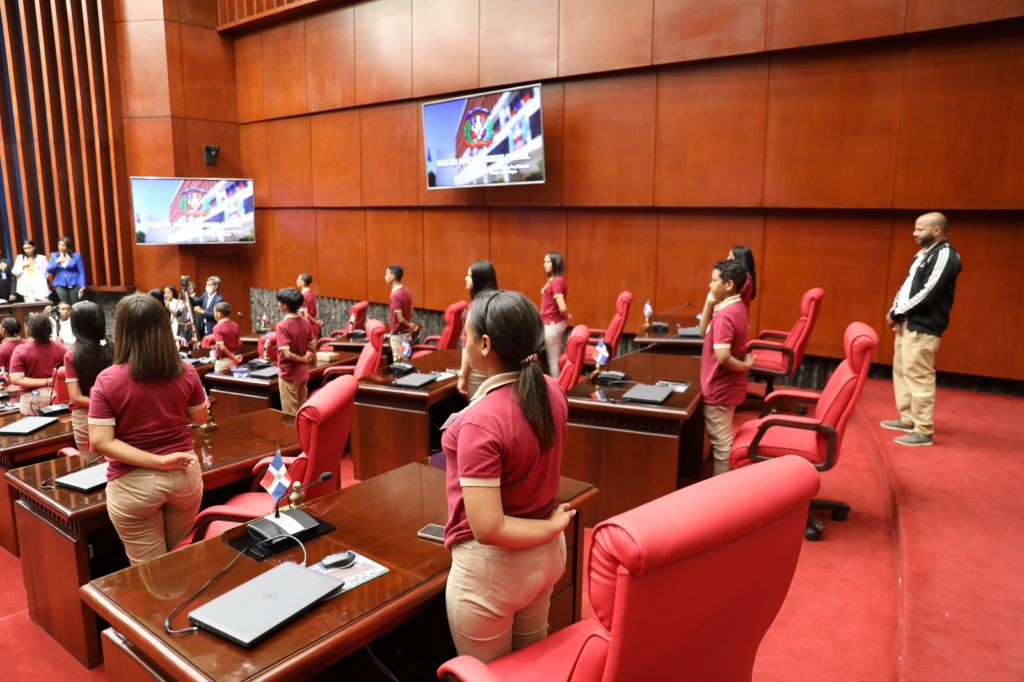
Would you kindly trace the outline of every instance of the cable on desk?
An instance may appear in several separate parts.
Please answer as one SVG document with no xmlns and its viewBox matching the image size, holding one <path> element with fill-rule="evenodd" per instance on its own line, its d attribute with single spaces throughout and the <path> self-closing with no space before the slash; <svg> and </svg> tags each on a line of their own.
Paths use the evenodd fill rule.
<svg viewBox="0 0 1024 682">
<path fill-rule="evenodd" d="M 383 663 L 374 653 L 371 649 L 369 645 L 365 645 L 364 648 L 372 661 L 385 676 L 392 682 L 401 682 Z"/>
</svg>

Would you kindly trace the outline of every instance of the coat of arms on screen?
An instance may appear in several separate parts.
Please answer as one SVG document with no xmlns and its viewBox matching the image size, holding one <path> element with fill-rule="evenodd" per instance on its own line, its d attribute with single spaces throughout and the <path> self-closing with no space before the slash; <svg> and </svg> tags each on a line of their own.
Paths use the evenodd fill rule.
<svg viewBox="0 0 1024 682">
<path fill-rule="evenodd" d="M 179 206 L 183 213 L 188 216 L 203 216 L 208 212 L 206 207 L 205 194 L 202 190 L 196 189 L 187 189 L 182 192 L 179 201 Z"/>
<path fill-rule="evenodd" d="M 490 142 L 494 135 L 494 120 L 490 116 L 490 110 L 477 106 L 466 115 L 463 130 L 464 137 L 468 146 L 474 148 L 487 146 Z"/>
</svg>

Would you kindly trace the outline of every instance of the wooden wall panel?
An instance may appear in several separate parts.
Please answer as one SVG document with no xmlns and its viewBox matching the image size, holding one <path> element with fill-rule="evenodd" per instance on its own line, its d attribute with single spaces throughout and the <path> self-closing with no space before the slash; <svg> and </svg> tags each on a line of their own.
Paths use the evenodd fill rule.
<svg viewBox="0 0 1024 682">
<path fill-rule="evenodd" d="M 907 0 L 791 0 L 769 0 L 768 5 L 766 46 L 770 51 L 800 46 L 823 44 L 899 34 L 903 32 Z"/>
<path fill-rule="evenodd" d="M 892 190 L 901 108 L 903 48 L 891 45 L 835 47 L 815 52 L 773 56 L 770 71 L 764 198 L 764 206 L 806 207 L 879 208 L 892 206 Z"/>
<path fill-rule="evenodd" d="M 280 209 L 275 211 L 273 223 L 274 265 L 275 276 L 272 289 L 294 286 L 297 276 L 302 272 L 310 272 L 315 280 L 319 279 L 317 259 L 310 256 L 318 252 L 317 243 L 316 210 L 311 209 Z"/>
<path fill-rule="evenodd" d="M 185 117 L 234 123 L 238 121 L 234 51 L 232 41 L 210 29 L 187 25 L 181 25 L 182 45 Z"/>
<path fill-rule="evenodd" d="M 762 200 L 764 149 L 768 88 L 768 58 L 758 58 L 722 61 L 696 67 L 666 68 L 658 74 L 656 162 L 655 169 L 655 204 L 659 206 L 675 205 L 692 206 L 759 206 Z"/>
<path fill-rule="evenodd" d="M 187 151 L 181 144 L 181 153 L 177 152 L 174 144 L 172 119 L 167 117 L 160 118 L 128 119 L 124 120 L 124 133 L 127 174 L 135 176 L 174 176 L 177 168 L 188 168 Z"/>
<path fill-rule="evenodd" d="M 341 7 L 305 19 L 305 35 L 306 63 L 311 66 L 305 70 L 307 107 L 309 111 L 319 111 L 353 106 L 355 102 L 355 50 L 354 11 L 352 7 Z"/>
<path fill-rule="evenodd" d="M 701 311 L 707 293 L 712 267 L 716 262 L 725 259 L 733 246 L 742 245 L 750 247 L 754 253 L 758 292 L 750 310 L 750 326 L 755 331 L 760 328 L 759 320 L 762 298 L 760 289 L 764 255 L 764 218 L 762 212 L 688 211 L 660 211 L 658 217 L 655 299 L 651 302 L 656 314 L 672 310 L 677 314 L 693 314 Z M 634 304 L 642 306 L 643 301 Z"/>
<path fill-rule="evenodd" d="M 269 197 L 271 205 L 278 207 L 296 207 L 311 206 L 312 199 L 310 122 L 308 116 L 267 122 L 267 139 L 269 182 Z"/>
<path fill-rule="evenodd" d="M 305 71 L 306 73 L 304 21 L 297 21 L 278 25 L 262 32 L 262 45 L 263 51 L 262 64 L 264 91 L 264 115 L 269 118 L 300 114 L 306 112 Z"/>
<path fill-rule="evenodd" d="M 356 63 L 356 103 L 363 104 L 405 98 L 412 96 L 412 17 L 411 0 L 379 0 L 373 3 L 360 3 L 355 6 Z"/>
<path fill-rule="evenodd" d="M 217 25 L 217 3 L 209 0 L 177 0 L 178 9 L 181 23 L 186 24 L 190 24 L 211 29 L 215 29 Z"/>
<path fill-rule="evenodd" d="M 240 160 L 243 176 L 254 179 L 254 200 L 257 207 L 267 207 L 271 205 L 270 198 L 270 184 L 267 145 L 267 124 L 263 122 L 239 125 Z"/>
<path fill-rule="evenodd" d="M 123 113 L 126 118 L 168 116 L 171 112 L 167 54 L 163 21 L 134 21 L 116 24 L 123 107 Z"/>
<path fill-rule="evenodd" d="M 563 194 L 564 154 L 564 85 L 560 82 L 543 85 L 541 90 L 546 173 L 545 184 L 490 188 L 485 189 L 485 200 L 488 205 L 544 206 L 558 206 L 562 204 Z"/>
<path fill-rule="evenodd" d="M 362 210 L 316 210 L 316 224 L 318 249 L 316 255 L 320 279 L 313 286 L 319 295 L 358 300 L 366 298 L 367 290 L 367 259 L 365 214 Z"/>
<path fill-rule="evenodd" d="M 464 280 L 467 268 L 474 262 L 488 259 L 490 254 L 489 215 L 486 209 L 432 209 L 423 212 L 423 262 L 425 286 L 422 306 L 430 309 L 443 310 L 453 302 L 468 298 Z"/>
<path fill-rule="evenodd" d="M 602 211 L 569 210 L 568 214 L 566 272 L 569 284 L 568 307 L 574 318 L 571 322 L 604 329 L 614 315 L 617 296 L 624 290 L 632 291 L 634 298 L 626 328 L 627 333 L 635 333 L 641 327 L 643 301 L 655 297 L 655 269 L 657 245 L 657 216 L 655 212 Z"/>
<path fill-rule="evenodd" d="M 653 0 L 634 0 L 628 3 L 617 0 L 561 0 L 559 20 L 559 75 L 563 76 L 651 65 Z"/>
<path fill-rule="evenodd" d="M 657 0 L 654 5 L 653 36 L 653 60 L 655 64 L 735 55 L 763 51 L 765 46 L 765 28 L 767 0 L 718 0 L 714 3 L 703 0 Z"/>
<path fill-rule="evenodd" d="M 475 88 L 479 85 L 480 0 L 435 0 L 429 3 L 414 3 L 412 7 L 412 82 L 413 96 L 423 96 Z M 533 24 L 530 20 L 523 21 L 526 15 L 519 15 L 523 24 Z"/>
<path fill-rule="evenodd" d="M 274 210 L 264 209 L 257 209 L 255 218 L 256 234 L 255 244 L 248 248 L 252 276 L 251 278 L 252 286 L 271 289 L 275 287 L 276 280 L 276 253 L 274 237 Z"/>
<path fill-rule="evenodd" d="M 559 0 L 519 0 L 512 4 L 504 0 L 479 0 L 480 28 L 479 80 L 481 86 L 487 86 L 553 78 L 558 72 Z"/>
<path fill-rule="evenodd" d="M 1024 0 L 974 0 L 967 2 L 960 0 L 907 0 L 907 8 L 906 31 L 910 32 L 927 30 L 1024 16 Z"/>
<path fill-rule="evenodd" d="M 182 117 L 186 116 L 185 107 L 185 88 L 183 72 L 183 49 L 181 35 L 181 25 L 174 22 L 164 22 L 164 29 L 166 40 L 165 44 L 167 56 L 167 82 L 169 91 L 171 116 Z"/>
<path fill-rule="evenodd" d="M 419 108 L 415 102 L 408 102 L 360 109 L 361 174 L 362 202 L 364 206 L 385 205 L 416 205 L 417 183 L 426 181 L 419 174 L 424 162 L 416 155 L 420 143 L 417 139 Z"/>
<path fill-rule="evenodd" d="M 257 32 L 236 38 L 234 42 L 237 91 L 237 114 L 239 122 L 259 120 L 264 118 L 263 50 L 262 45 L 262 33 Z"/>
<path fill-rule="evenodd" d="M 567 253 L 566 212 L 560 209 L 490 209 L 490 259 L 495 267 L 500 288 L 522 292 L 539 306 L 541 298 L 540 291 L 547 279 L 542 266 L 544 257 L 549 252 Z M 567 276 L 572 277 L 572 263 L 567 263 Z"/>
<path fill-rule="evenodd" d="M 907 54 L 906 95 L 900 139 L 895 194 L 895 206 L 911 208 L 944 208 L 1011 209 L 1024 208 L 1024 131 L 1021 121 L 1024 114 L 1024 43 L 1021 39 L 1022 23 L 972 32 L 959 38 L 941 34 L 914 37 Z"/>
<path fill-rule="evenodd" d="M 219 177 L 236 178 L 242 176 L 242 161 L 240 153 L 239 125 L 232 123 L 192 119 L 186 119 L 185 124 L 188 155 L 188 175 L 194 177 Z M 205 165 L 204 146 L 210 144 L 221 147 L 216 166 Z"/>
<path fill-rule="evenodd" d="M 842 357 L 842 339 L 846 326 L 853 321 L 861 321 L 879 331 L 891 297 L 886 288 L 892 220 L 888 215 L 876 216 L 810 212 L 783 212 L 767 214 L 759 296 L 762 300 L 760 328 L 789 329 L 799 315 L 801 297 L 806 290 L 818 286 L 826 290 L 819 317 L 806 351 L 810 354 L 838 358 Z"/>
<path fill-rule="evenodd" d="M 387 267 L 392 264 L 402 265 L 405 271 L 403 282 L 410 292 L 416 307 L 423 307 L 424 283 L 423 260 L 423 226 L 422 211 L 418 209 L 367 209 L 366 214 L 366 245 L 367 299 L 374 302 L 388 302 L 391 288 L 385 283 L 384 278 Z"/>
<path fill-rule="evenodd" d="M 355 109 L 310 116 L 311 132 L 313 205 L 318 206 L 360 206 L 361 200 L 360 111 Z"/>
<path fill-rule="evenodd" d="M 179 21 L 178 0 L 113 0 L 114 20 L 118 22 L 129 21 L 139 21 L 159 19 Z"/>
<path fill-rule="evenodd" d="M 572 180 L 563 184 L 563 193 L 565 205 L 598 206 L 650 206 L 653 201 L 654 159 L 657 79 L 653 72 L 566 82 L 565 88 L 563 176 Z"/>
<path fill-rule="evenodd" d="M 180 275 L 185 273 L 179 258 L 181 247 L 168 245 L 133 245 L 130 252 L 137 275 L 135 285 L 138 291 L 145 292 L 152 288 L 174 284 L 176 289 L 180 290 Z"/>
</svg>

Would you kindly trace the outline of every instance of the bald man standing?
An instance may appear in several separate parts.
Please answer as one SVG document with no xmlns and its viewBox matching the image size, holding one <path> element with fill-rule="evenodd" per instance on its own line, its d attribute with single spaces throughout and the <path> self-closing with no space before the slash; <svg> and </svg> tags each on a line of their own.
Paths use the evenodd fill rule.
<svg viewBox="0 0 1024 682">
<path fill-rule="evenodd" d="M 896 443 L 905 446 L 929 446 L 933 444 L 933 418 L 935 398 L 935 356 L 942 334 L 947 327 L 955 293 L 956 280 L 961 270 L 961 257 L 947 240 L 948 221 L 942 213 L 932 212 L 916 218 L 913 235 L 920 248 L 887 316 L 887 321 L 895 333 L 893 368 L 894 389 L 899 418 L 880 422 L 883 427 L 908 433 L 895 439 Z"/>
</svg>

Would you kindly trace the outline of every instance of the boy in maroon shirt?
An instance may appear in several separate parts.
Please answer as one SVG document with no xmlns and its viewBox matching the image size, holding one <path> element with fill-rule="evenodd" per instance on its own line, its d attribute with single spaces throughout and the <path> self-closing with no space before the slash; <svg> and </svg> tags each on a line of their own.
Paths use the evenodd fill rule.
<svg viewBox="0 0 1024 682">
<path fill-rule="evenodd" d="M 754 360 L 754 355 L 748 355 L 741 361 L 747 344 L 749 320 L 746 306 L 742 302 L 740 292 L 747 278 L 746 272 L 738 261 L 727 260 L 718 262 L 713 268 L 709 291 L 699 325 L 699 330 L 704 339 L 701 362 L 701 384 L 705 424 L 713 453 L 713 476 L 730 471 L 729 455 L 733 444 L 732 422 L 735 409 L 745 398 L 747 386 L 747 372 Z"/>
<path fill-rule="evenodd" d="M 218 372 L 228 368 L 235 364 L 237 359 L 236 353 L 241 349 L 240 329 L 238 324 L 230 319 L 231 307 L 227 302 L 221 301 L 214 306 L 214 317 L 216 323 L 213 329 L 213 336 L 216 343 L 215 364 L 214 370 Z"/>
<path fill-rule="evenodd" d="M 413 299 L 407 288 L 402 283 L 404 272 L 402 265 L 388 265 L 385 275 L 385 282 L 392 286 L 389 303 L 390 313 L 390 334 L 389 341 L 392 353 L 392 362 L 400 362 L 404 360 L 401 350 L 403 340 L 408 338 L 411 342 L 411 336 L 420 327 L 411 322 L 413 311 Z"/>
<path fill-rule="evenodd" d="M 314 331 L 318 334 L 323 324 L 322 320 L 318 319 L 317 297 L 310 287 L 313 281 L 312 275 L 308 273 L 302 273 L 297 276 L 296 287 L 303 297 L 303 304 L 300 308 L 300 314 L 304 315 L 314 326 Z"/>
<path fill-rule="evenodd" d="M 276 327 L 279 372 L 278 381 L 282 410 L 287 414 L 295 415 L 308 396 L 307 386 L 310 366 L 315 362 L 315 346 L 316 338 L 312 324 L 298 314 L 304 298 L 297 289 L 289 287 L 279 290 L 276 297 L 281 311 L 286 316 Z"/>
</svg>

